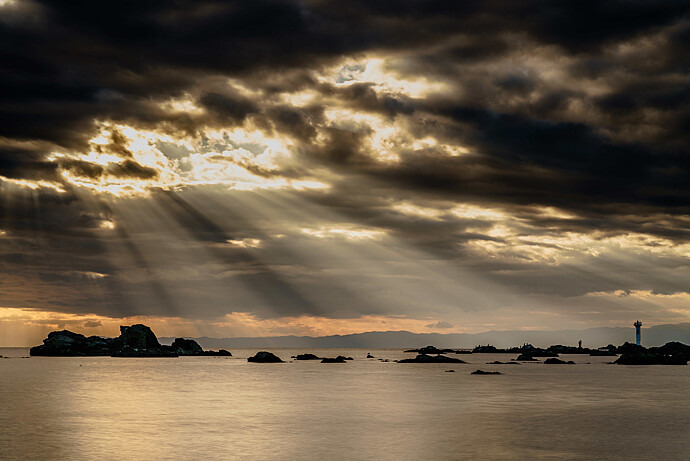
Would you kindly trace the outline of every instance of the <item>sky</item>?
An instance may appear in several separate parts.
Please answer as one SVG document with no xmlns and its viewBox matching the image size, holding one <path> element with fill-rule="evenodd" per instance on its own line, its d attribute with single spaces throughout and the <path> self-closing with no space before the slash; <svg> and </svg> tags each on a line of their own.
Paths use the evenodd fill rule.
<svg viewBox="0 0 690 461">
<path fill-rule="evenodd" d="M 37 344 L 49 330 L 66 328 L 86 334 L 116 335 L 120 324 L 147 323 L 161 336 L 231 336 L 320 335 L 395 330 L 456 333 L 516 329 L 556 329 L 630 325 L 639 318 L 645 325 L 690 322 L 690 4 L 686 1 L 385 0 L 371 1 L 76 1 L 0 0 L 0 345 Z"/>
</svg>

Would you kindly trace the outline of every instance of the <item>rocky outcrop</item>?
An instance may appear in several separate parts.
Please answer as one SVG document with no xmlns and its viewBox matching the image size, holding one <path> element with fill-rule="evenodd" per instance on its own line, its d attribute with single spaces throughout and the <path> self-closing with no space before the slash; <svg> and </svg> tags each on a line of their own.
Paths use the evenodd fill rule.
<svg viewBox="0 0 690 461">
<path fill-rule="evenodd" d="M 575 362 L 571 361 L 567 361 L 561 360 L 557 358 L 547 358 L 544 362 L 544 364 L 575 364 Z"/>
<path fill-rule="evenodd" d="M 501 353 L 508 352 L 504 349 L 499 349 L 494 346 L 490 345 L 487 345 L 483 346 L 482 345 L 475 347 L 472 351 L 472 353 Z"/>
<path fill-rule="evenodd" d="M 153 349 L 161 347 L 161 346 L 152 330 L 148 326 L 141 324 L 137 324 L 130 326 L 120 326 L 120 338 L 125 346 L 129 346 L 135 349 Z"/>
<path fill-rule="evenodd" d="M 180 355 L 199 355 L 203 354 L 203 350 L 199 344 L 195 340 L 180 338 L 176 338 L 170 346 Z"/>
<path fill-rule="evenodd" d="M 634 344 L 626 343 L 617 349 L 622 355 L 613 363 L 624 365 L 687 365 L 688 360 L 690 360 L 690 346 L 677 342 L 671 342 L 659 347 L 653 347 L 648 349 Z"/>
<path fill-rule="evenodd" d="M 366 358 L 375 358 L 374 356 L 369 353 L 368 353 Z"/>
<path fill-rule="evenodd" d="M 343 356 L 339 356 L 335 358 L 323 358 L 321 362 L 322 363 L 346 363 L 347 358 Z"/>
<path fill-rule="evenodd" d="M 473 375 L 501 375 L 502 373 L 494 371 L 487 371 L 479 370 L 479 369 L 470 373 Z"/>
<path fill-rule="evenodd" d="M 271 352 L 263 351 L 259 351 L 254 356 L 247 358 L 248 362 L 259 363 L 283 363 L 283 360 L 278 357 Z"/>
<path fill-rule="evenodd" d="M 467 363 L 459 359 L 449 357 L 442 355 L 435 355 L 433 356 L 425 354 L 419 354 L 413 359 L 408 359 L 398 360 L 397 363 Z"/>
<path fill-rule="evenodd" d="M 183 356 L 233 356 L 229 351 L 222 349 L 215 351 L 214 350 L 204 351 L 198 343 L 192 339 L 176 338 L 170 346 L 178 355 Z"/>
<path fill-rule="evenodd" d="M 30 349 L 30 355 L 35 356 L 109 356 L 123 348 L 124 344 L 121 338 L 104 338 L 96 336 L 86 337 L 83 335 L 66 330 L 50 332 L 47 338 L 43 340 L 43 345 L 37 346 Z"/>
<path fill-rule="evenodd" d="M 527 353 L 522 353 L 514 360 L 519 361 L 538 361 L 538 360 L 534 358 L 531 354 Z"/>
<path fill-rule="evenodd" d="M 101 356 L 124 357 L 175 357 L 179 355 L 196 356 L 231 356 L 230 352 L 224 350 L 218 351 L 205 351 L 193 340 L 177 338 L 171 346 L 161 345 L 152 331 L 148 326 L 141 324 L 120 327 L 120 336 L 116 338 L 107 338 L 96 336 L 87 337 L 83 335 L 66 330 L 50 332 L 43 345 L 37 346 L 30 349 L 30 355 L 35 356 Z"/>
<path fill-rule="evenodd" d="M 452 353 L 456 353 L 457 351 L 453 349 L 439 349 L 434 346 L 430 345 L 422 348 L 405 350 L 404 352 L 415 352 L 421 354 L 437 354 Z"/>
<path fill-rule="evenodd" d="M 304 354 L 300 354 L 291 357 L 295 359 L 296 360 L 319 360 L 322 358 L 310 353 L 306 353 Z"/>
</svg>

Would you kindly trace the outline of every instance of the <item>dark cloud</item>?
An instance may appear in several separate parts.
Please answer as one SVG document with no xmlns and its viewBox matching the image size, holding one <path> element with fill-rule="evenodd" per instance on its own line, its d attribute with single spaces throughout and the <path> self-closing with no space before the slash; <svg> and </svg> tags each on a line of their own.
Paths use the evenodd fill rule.
<svg viewBox="0 0 690 461">
<path fill-rule="evenodd" d="M 689 67 L 690 7 L 686 1 L 512 1 L 390 0 L 337 3 L 318 0 L 71 2 L 17 0 L 0 8 L 0 158 L 0 237 L 9 244 L 0 251 L 0 266 L 20 288 L 38 283 L 30 295 L 18 288 L 4 292 L 3 304 L 106 314 L 194 315 L 210 319 L 231 312 L 250 312 L 263 317 L 306 314 L 338 316 L 404 312 L 412 316 L 425 297 L 437 296 L 439 312 L 452 307 L 453 284 L 430 277 L 427 285 L 414 278 L 411 260 L 386 259 L 374 243 L 365 244 L 368 258 L 381 258 L 377 266 L 358 254 L 345 225 L 381 229 L 395 255 L 410 247 L 522 294 L 581 296 L 593 291 L 638 290 L 678 293 L 688 269 L 682 256 L 654 253 L 653 248 L 682 246 L 690 236 L 690 138 L 690 92 Z M 77 182 L 122 179 L 154 183 L 164 172 L 139 160 L 116 123 L 186 138 L 186 145 L 161 140 L 154 144 L 184 176 L 194 169 L 193 155 L 199 153 L 268 180 L 320 179 L 331 188 L 295 191 L 291 199 L 269 194 L 241 195 L 248 202 L 226 206 L 216 192 L 198 195 L 183 186 L 124 204 L 87 191 Z M 591 236 L 590 244 L 634 234 L 648 237 L 642 249 L 579 257 L 571 264 L 538 259 L 548 250 L 569 255 L 577 251 L 558 239 L 572 234 Z M 292 159 L 276 166 L 256 161 L 265 148 L 248 141 L 209 138 L 204 131 L 248 126 L 290 140 Z M 436 88 L 413 96 L 401 85 L 357 80 L 371 57 L 383 59 L 387 78 Z M 502 211 L 514 234 L 492 232 L 495 219 L 452 212 L 459 203 Z M 395 288 L 376 278 L 374 269 L 392 278 L 409 276 L 409 301 L 399 301 Z M 360 258 L 350 267 L 326 267 L 334 252 Z M 384 142 L 371 143 L 379 128 L 370 117 L 399 131 Z M 199 110 L 170 109 L 170 100 L 193 102 Z M 117 159 L 105 165 L 85 156 L 91 151 Z M 99 145 L 88 143 L 107 124 L 111 131 Z M 401 211 L 400 204 L 414 205 L 429 214 Z M 242 148 L 246 159 L 217 154 Z M 509 248 L 520 247 L 486 255 L 476 248 Z M 339 108 L 363 119 L 328 113 Z M 21 188 L 21 181 L 38 181 L 30 191 Z M 298 103 L 300 92 L 310 92 L 309 103 Z M 438 321 L 428 328 L 451 328 L 450 323 Z M 338 76 L 325 74 L 346 61 Z M 453 146 L 463 146 L 462 155 L 449 155 Z M 260 241 L 257 247 L 243 246 L 243 239 Z M 548 206 L 570 216 L 542 212 Z M 330 226 L 342 233 L 330 235 L 321 228 Z M 437 143 L 416 143 L 432 137 Z"/>
</svg>

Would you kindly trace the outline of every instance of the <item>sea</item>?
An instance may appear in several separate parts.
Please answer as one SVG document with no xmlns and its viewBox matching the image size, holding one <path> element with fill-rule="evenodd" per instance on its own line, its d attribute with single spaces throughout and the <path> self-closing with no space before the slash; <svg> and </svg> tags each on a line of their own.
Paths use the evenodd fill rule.
<svg viewBox="0 0 690 461">
<path fill-rule="evenodd" d="M 0 387 L 0 460 L 547 460 L 676 460 L 690 459 L 690 366 L 623 366 L 608 364 L 613 358 L 562 354 L 561 359 L 575 361 L 576 365 L 546 365 L 538 362 L 515 365 L 487 365 L 495 360 L 508 362 L 516 355 L 498 354 L 453 355 L 468 364 L 400 364 L 393 360 L 415 356 L 400 350 L 332 349 L 271 349 L 287 363 L 261 364 L 246 362 L 258 349 L 232 349 L 233 357 L 127 358 L 27 358 L 27 348 L 0 349 Z M 314 361 L 291 361 L 291 356 L 309 352 L 328 357 L 344 355 L 355 359 L 344 364 L 324 364 Z M 476 370 L 501 371 L 501 375 L 471 375 Z"/>
</svg>

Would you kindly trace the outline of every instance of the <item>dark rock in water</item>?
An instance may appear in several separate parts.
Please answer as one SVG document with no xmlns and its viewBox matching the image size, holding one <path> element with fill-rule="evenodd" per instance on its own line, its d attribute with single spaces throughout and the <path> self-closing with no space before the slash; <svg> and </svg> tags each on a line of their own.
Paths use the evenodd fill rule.
<svg viewBox="0 0 690 461">
<path fill-rule="evenodd" d="M 439 349 L 434 346 L 430 345 L 419 349 L 411 349 L 403 351 L 405 352 L 416 352 L 420 354 L 434 354 L 453 353 L 457 351 L 451 349 Z"/>
<path fill-rule="evenodd" d="M 514 360 L 519 361 L 538 361 L 531 355 L 526 353 L 522 353 Z"/>
<path fill-rule="evenodd" d="M 648 349 L 654 353 L 673 356 L 674 357 L 683 358 L 690 361 L 690 346 L 684 344 L 679 342 L 669 342 L 662 346 Z"/>
<path fill-rule="evenodd" d="M 307 354 L 299 354 L 296 356 L 291 357 L 297 360 L 320 360 L 321 358 L 315 355 L 310 353 L 305 353 Z"/>
<path fill-rule="evenodd" d="M 369 353 L 368 353 L 366 358 L 375 358 L 374 356 Z"/>
<path fill-rule="evenodd" d="M 335 358 L 323 358 L 321 362 L 322 363 L 346 363 L 347 358 L 343 356 L 339 356 Z"/>
<path fill-rule="evenodd" d="M 502 365 L 504 364 L 509 365 L 521 365 L 517 362 L 505 362 L 495 361 L 493 362 L 488 362 L 485 364 Z"/>
<path fill-rule="evenodd" d="M 43 345 L 34 347 L 30 349 L 30 355 L 35 356 L 109 356 L 114 352 L 122 348 L 123 344 L 121 338 L 104 338 L 96 336 L 89 337 L 66 330 L 50 332 L 47 338 L 43 340 Z"/>
<path fill-rule="evenodd" d="M 574 346 L 556 345 L 552 345 L 547 348 L 546 351 L 552 353 L 557 354 L 554 356 L 558 356 L 558 354 L 591 354 L 592 350 L 588 348 L 578 347 Z"/>
<path fill-rule="evenodd" d="M 200 355 L 204 352 L 200 345 L 196 341 L 189 339 L 180 338 L 176 338 L 170 346 L 181 356 L 190 355 Z"/>
<path fill-rule="evenodd" d="M 204 351 L 198 343 L 192 339 L 176 338 L 170 346 L 179 356 L 233 356 L 229 351 L 223 349 L 216 351 L 212 350 Z"/>
<path fill-rule="evenodd" d="M 496 348 L 496 347 L 491 345 L 481 346 L 482 345 L 475 347 L 472 351 L 472 353 L 497 353 L 506 352 L 505 350 Z"/>
<path fill-rule="evenodd" d="M 510 351 L 513 352 L 518 352 L 525 355 L 533 358 L 536 357 L 558 357 L 558 353 L 552 350 L 547 350 L 535 347 L 527 343 L 522 346 L 518 348 L 511 348 Z"/>
<path fill-rule="evenodd" d="M 452 369 L 448 370 L 445 370 L 445 372 L 449 373 L 453 373 L 456 371 Z"/>
<path fill-rule="evenodd" d="M 413 359 L 408 359 L 398 360 L 398 363 L 467 363 L 462 360 L 441 355 L 432 356 L 424 354 L 419 354 Z"/>
<path fill-rule="evenodd" d="M 557 358 L 547 358 L 544 362 L 544 364 L 575 364 L 575 362 L 571 361 L 564 361 Z"/>
<path fill-rule="evenodd" d="M 470 373 L 473 375 L 500 375 L 503 373 L 491 371 L 487 371 L 479 370 L 479 369 Z"/>
<path fill-rule="evenodd" d="M 120 326 L 120 337 L 124 346 L 129 346 L 135 349 L 151 349 L 158 348 L 161 346 L 155 335 L 149 327 L 142 324 L 137 324 L 130 326 Z"/>
<path fill-rule="evenodd" d="M 172 346 L 160 345 L 155 335 L 148 326 L 139 324 L 120 327 L 121 335 L 116 338 L 105 338 L 97 336 L 86 337 L 66 330 L 50 332 L 43 345 L 30 348 L 30 355 L 35 356 L 102 356 L 125 357 L 174 357 L 181 355 L 199 356 L 204 355 L 213 355 L 230 356 L 229 351 L 204 351 L 195 341 L 177 338 Z"/>
<path fill-rule="evenodd" d="M 283 363 L 283 360 L 271 353 L 266 351 L 260 351 L 255 354 L 255 356 L 247 358 L 248 362 L 261 363 Z"/>
<path fill-rule="evenodd" d="M 688 360 L 690 360 L 690 346 L 677 342 L 671 342 L 659 347 L 653 347 L 648 349 L 634 344 L 626 343 L 617 349 L 622 355 L 614 362 L 615 364 L 630 365 L 687 365 Z"/>
</svg>

